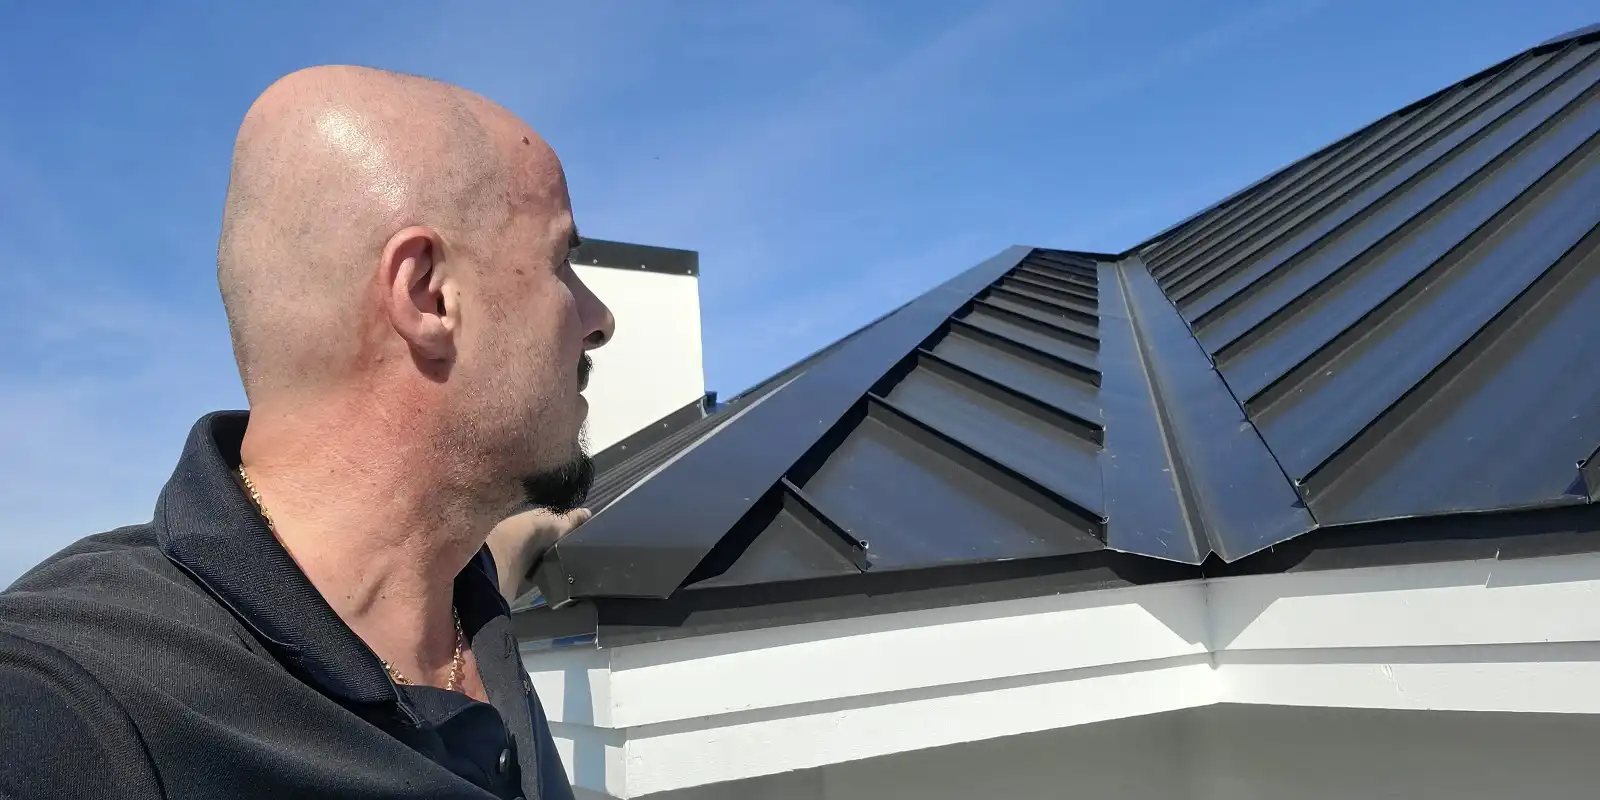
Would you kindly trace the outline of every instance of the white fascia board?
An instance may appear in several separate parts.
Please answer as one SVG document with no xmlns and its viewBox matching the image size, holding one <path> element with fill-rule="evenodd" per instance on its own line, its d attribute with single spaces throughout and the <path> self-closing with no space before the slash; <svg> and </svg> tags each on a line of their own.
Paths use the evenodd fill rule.
<svg viewBox="0 0 1600 800">
<path fill-rule="evenodd" d="M 1213 651 L 1301 648 L 1401 647 L 1515 643 L 1600 641 L 1600 613 L 1579 613 L 1580 608 L 1600 611 L 1600 554 L 1502 561 L 1491 559 L 1423 565 L 1217 579 L 1209 583 L 1208 611 L 1215 637 Z"/>
<path fill-rule="evenodd" d="M 1489 560 L 1221 579 L 1024 599 L 704 636 L 608 649 L 526 651 L 523 657 L 549 715 L 583 769 L 566 764 L 578 784 L 619 798 L 912 750 L 1219 703 L 1411 709 L 1600 713 L 1600 554 L 1511 561 Z"/>
<path fill-rule="evenodd" d="M 1585 714 L 1600 714 L 1600 642 L 1580 644 L 1480 645 L 1336 651 L 1298 650 L 1229 652 L 1216 654 L 1218 693 L 1224 703 L 1407 710 Z"/>
<path fill-rule="evenodd" d="M 1204 654 L 1162 661 L 1142 669 L 1092 669 L 1089 674 L 1068 678 L 1053 674 L 1018 680 L 984 681 L 955 692 L 913 692 L 840 707 L 835 704 L 806 704 L 774 721 L 769 714 L 733 715 L 704 724 L 666 723 L 629 732 L 624 765 L 625 788 L 637 794 L 671 790 L 928 748 L 1182 709 L 1215 703 L 1213 672 Z"/>
<path fill-rule="evenodd" d="M 763 709 L 862 697 L 1205 653 L 1202 587 L 1195 583 L 1062 595 L 675 640 L 617 648 L 611 652 L 612 722 L 621 728 Z"/>
</svg>

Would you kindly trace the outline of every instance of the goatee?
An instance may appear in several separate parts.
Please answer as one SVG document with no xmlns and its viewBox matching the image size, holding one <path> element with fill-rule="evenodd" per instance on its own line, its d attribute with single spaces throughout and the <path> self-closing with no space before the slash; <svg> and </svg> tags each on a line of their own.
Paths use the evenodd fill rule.
<svg viewBox="0 0 1600 800">
<path fill-rule="evenodd" d="M 564 515 L 579 507 L 587 497 L 593 483 L 595 473 L 593 460 L 582 451 L 559 467 L 524 477 L 522 483 L 526 501 L 531 505 L 543 507 L 558 515 Z"/>
</svg>

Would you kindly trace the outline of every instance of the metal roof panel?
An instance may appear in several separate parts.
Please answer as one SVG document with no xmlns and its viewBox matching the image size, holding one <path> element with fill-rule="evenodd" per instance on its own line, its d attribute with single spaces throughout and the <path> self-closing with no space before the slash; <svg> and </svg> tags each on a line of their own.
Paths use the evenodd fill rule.
<svg viewBox="0 0 1600 800">
<path fill-rule="evenodd" d="M 1518 86 L 1510 87 L 1482 112 L 1465 116 L 1409 151 L 1385 163 L 1383 168 L 1342 194 L 1316 198 L 1306 210 L 1286 221 L 1269 241 L 1282 242 L 1265 257 L 1253 260 L 1239 258 L 1204 267 L 1174 280 L 1169 289 L 1189 320 L 1197 322 L 1264 275 L 1321 243 L 1324 238 L 1364 214 L 1373 205 L 1424 178 L 1463 149 L 1467 160 L 1478 164 L 1565 107 L 1590 85 L 1600 65 L 1594 65 L 1595 47 L 1576 49 Z M 1577 81 L 1562 80 L 1571 72 L 1580 70 Z M 1445 185 L 1450 176 L 1433 185 Z"/>
<path fill-rule="evenodd" d="M 1587 235 L 1521 291 L 1428 379 L 1428 384 L 1388 412 L 1354 447 L 1349 457 L 1308 488 L 1319 517 L 1327 523 L 1431 514 L 1587 502 L 1578 466 L 1600 441 L 1600 372 L 1593 359 L 1600 340 L 1600 228 L 1594 227 L 1600 195 L 1589 195 Z M 1534 264 L 1541 254 L 1536 249 L 1528 255 Z M 1460 289 L 1463 303 L 1471 290 Z"/>
<path fill-rule="evenodd" d="M 1300 367 L 1296 377 L 1249 404 L 1256 420 L 1291 475 L 1303 482 L 1381 414 L 1418 386 L 1536 281 L 1600 221 L 1600 173 L 1592 156 L 1566 187 L 1530 213 L 1519 214 L 1518 225 L 1503 228 L 1466 257 L 1442 264 L 1424 275 L 1422 282 L 1390 298 L 1371 313 L 1359 339 L 1342 348 L 1325 348 L 1318 358 Z"/>
<path fill-rule="evenodd" d="M 1586 140 L 1574 134 L 1594 135 L 1588 126 L 1568 125 L 1482 180 L 1463 184 L 1461 194 L 1435 213 L 1415 221 L 1402 235 L 1348 263 L 1334 264 L 1313 274 L 1292 276 L 1273 288 L 1271 298 L 1264 292 L 1258 308 L 1249 315 L 1254 325 L 1211 351 L 1240 396 L 1251 399 L 1373 311 L 1374 299 L 1392 296 L 1442 257 L 1469 252 L 1481 241 L 1502 228 L 1548 192 L 1551 185 L 1570 173 L 1570 165 L 1562 166 Z M 1289 327 L 1300 331 L 1296 336 L 1279 335 Z M 1212 329 L 1201 332 L 1202 342 Z"/>
<path fill-rule="evenodd" d="M 1524 118 L 1525 125 L 1509 125 L 1450 162 L 1405 193 L 1389 199 L 1358 224 L 1327 240 L 1313 253 L 1262 277 L 1253 285 L 1195 321 L 1200 340 L 1213 354 L 1235 342 L 1253 327 L 1300 296 L 1328 276 L 1417 227 L 1436 227 L 1441 223 L 1452 222 L 1462 238 L 1558 164 L 1600 130 L 1600 106 L 1590 97 L 1583 104 L 1567 106 L 1567 113 L 1545 120 L 1537 129 L 1527 129 L 1536 120 Z M 1462 199 L 1473 201 L 1459 215 L 1451 214 Z"/>
<path fill-rule="evenodd" d="M 907 569 L 1000 559 L 1026 558 L 1096 550 L 1103 546 L 1093 534 L 1094 523 L 1046 492 L 1040 492 L 993 463 L 881 403 L 870 402 L 849 424 L 849 431 L 802 485 L 827 516 L 868 544 L 867 555 L 872 569 Z"/>
</svg>

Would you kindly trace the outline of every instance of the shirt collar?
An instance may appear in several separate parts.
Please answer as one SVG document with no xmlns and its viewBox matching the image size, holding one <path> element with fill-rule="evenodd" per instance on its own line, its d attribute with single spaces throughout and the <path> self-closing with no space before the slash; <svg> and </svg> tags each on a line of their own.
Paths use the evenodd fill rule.
<svg viewBox="0 0 1600 800">
<path fill-rule="evenodd" d="M 377 656 L 336 614 L 273 535 L 253 503 L 233 477 L 240 462 L 240 447 L 248 421 L 248 411 L 220 411 L 203 416 L 193 427 L 171 478 L 161 492 L 154 518 L 158 543 L 165 556 L 199 583 L 263 640 L 290 670 L 325 693 L 355 703 L 394 703 L 400 698 Z M 505 604 L 485 567 L 489 557 L 485 548 L 455 579 L 457 609 L 469 639 L 490 617 L 505 613 Z"/>
</svg>

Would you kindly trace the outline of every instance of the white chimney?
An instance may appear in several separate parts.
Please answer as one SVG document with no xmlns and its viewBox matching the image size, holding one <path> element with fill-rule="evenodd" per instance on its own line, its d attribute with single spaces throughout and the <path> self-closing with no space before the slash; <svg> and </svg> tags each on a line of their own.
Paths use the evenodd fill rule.
<svg viewBox="0 0 1600 800">
<path fill-rule="evenodd" d="M 589 400 L 588 435 L 590 453 L 597 453 L 673 414 L 699 405 L 706 392 L 702 356 L 698 252 L 584 238 L 573 265 L 584 283 L 610 308 L 617 323 L 613 340 L 593 353 L 594 368 L 585 395 Z"/>
</svg>

